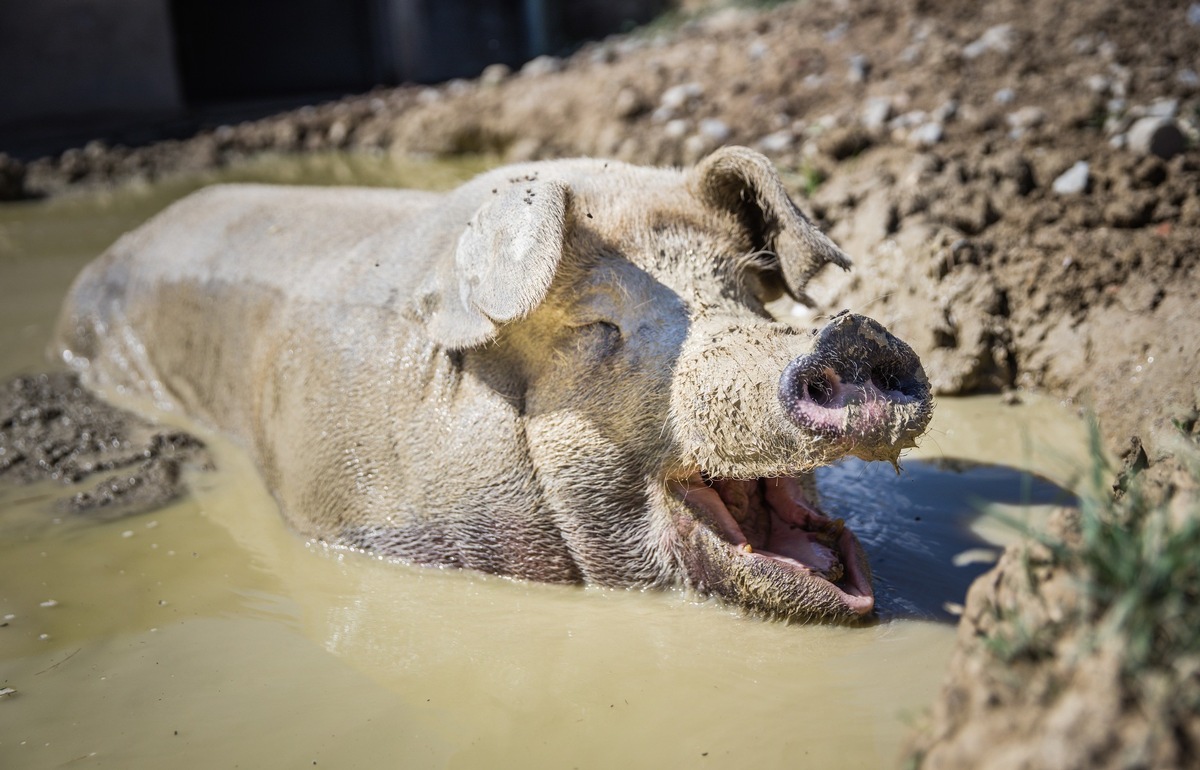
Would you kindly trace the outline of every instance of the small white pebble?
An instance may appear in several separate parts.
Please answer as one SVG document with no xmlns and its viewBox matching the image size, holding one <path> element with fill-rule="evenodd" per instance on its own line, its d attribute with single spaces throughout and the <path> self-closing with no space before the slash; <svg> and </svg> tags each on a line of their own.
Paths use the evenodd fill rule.
<svg viewBox="0 0 1200 770">
<path fill-rule="evenodd" d="M 716 143 L 724 143 L 730 136 L 732 132 L 726 123 L 718 119 L 710 118 L 706 118 L 699 122 L 699 132 Z"/>
<path fill-rule="evenodd" d="M 892 100 L 887 97 L 876 97 L 868 99 L 862 111 L 861 118 L 862 125 L 869 130 L 881 130 L 892 116 L 893 110 Z"/>
<path fill-rule="evenodd" d="M 4 620 L 9 621 L 15 619 L 16 615 L 11 613 L 4 615 Z"/>
<path fill-rule="evenodd" d="M 121 536 L 124 538 L 130 538 L 134 536 L 134 532 L 131 530 L 127 530 L 122 532 Z"/>
<path fill-rule="evenodd" d="M 914 129 L 909 135 L 909 142 L 914 145 L 924 147 L 932 146 L 941 142 L 944 136 L 944 130 L 941 124 L 936 122 L 928 122 Z"/>
<path fill-rule="evenodd" d="M 678 110 L 683 108 L 693 101 L 701 97 L 704 91 L 703 86 L 696 82 L 677 85 L 664 90 L 660 98 L 660 105 L 671 110 Z"/>
<path fill-rule="evenodd" d="M 50 599 L 40 603 L 40 606 L 48 608 L 57 606 L 58 604 L 57 600 Z"/>
<path fill-rule="evenodd" d="M 159 523 L 156 519 L 146 523 L 145 528 L 150 529 L 157 527 Z"/>
<path fill-rule="evenodd" d="M 687 132 L 689 128 L 689 122 L 682 119 L 676 119 L 668 122 L 664 128 L 664 134 L 669 137 L 675 139 L 682 138 Z"/>
<path fill-rule="evenodd" d="M 1046 114 L 1044 110 L 1036 106 L 1028 105 L 1011 113 L 1006 116 L 1006 121 L 1010 127 L 1024 129 L 1036 127 L 1044 123 L 1046 119 Z"/>
<path fill-rule="evenodd" d="M 1052 189 L 1056 194 L 1066 195 L 1080 194 L 1086 192 L 1090 181 L 1089 164 L 1085 161 L 1079 161 L 1056 178 L 1052 184 Z"/>
<path fill-rule="evenodd" d="M 759 148 L 769 154 L 778 154 L 784 152 L 792 146 L 794 142 L 794 137 L 790 131 L 782 130 L 767 135 L 761 138 L 757 143 Z"/>
<path fill-rule="evenodd" d="M 977 39 L 962 49 L 963 56 L 968 59 L 975 59 L 990 51 L 1006 53 L 1015 45 L 1015 34 L 1011 24 L 1003 24 L 989 28 Z"/>
<path fill-rule="evenodd" d="M 50 635 L 46 633 L 43 633 L 38 636 L 39 640 L 43 640 L 44 641 L 49 639 Z"/>
<path fill-rule="evenodd" d="M 869 60 L 866 56 L 859 54 L 854 54 L 850 59 L 847 76 L 847 80 L 852 83 L 863 83 L 868 79 L 871 69 L 871 64 Z"/>
</svg>

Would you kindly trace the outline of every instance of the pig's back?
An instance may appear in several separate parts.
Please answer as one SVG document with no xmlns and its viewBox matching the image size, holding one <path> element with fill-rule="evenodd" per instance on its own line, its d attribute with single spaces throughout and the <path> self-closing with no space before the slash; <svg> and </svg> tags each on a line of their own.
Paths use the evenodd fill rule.
<svg viewBox="0 0 1200 770">
<path fill-rule="evenodd" d="M 416 277 L 422 226 L 442 196 L 424 192 L 368 189 L 218 185 L 185 198 L 119 240 L 77 277 L 60 316 L 53 353 L 81 369 L 89 385 L 138 398 L 152 398 L 160 408 L 181 408 L 225 429 L 246 425 L 257 393 L 264 352 L 274 352 L 285 323 L 292 327 L 306 316 L 292 311 L 299 304 L 337 315 L 339 304 L 384 303 L 390 299 L 376 288 L 386 284 L 393 302 Z M 386 271 L 389 281 L 376 278 Z M 415 277 L 397 281 L 395 275 Z"/>
</svg>

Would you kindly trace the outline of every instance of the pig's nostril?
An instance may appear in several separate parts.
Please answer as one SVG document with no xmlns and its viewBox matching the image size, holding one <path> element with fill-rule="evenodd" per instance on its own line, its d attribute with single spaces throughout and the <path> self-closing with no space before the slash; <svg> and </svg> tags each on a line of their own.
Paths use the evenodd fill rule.
<svg viewBox="0 0 1200 770">
<path fill-rule="evenodd" d="M 821 406 L 827 405 L 834 398 L 834 387 L 826 375 L 818 375 L 806 383 L 806 390 L 809 397 L 813 402 Z"/>
<path fill-rule="evenodd" d="M 897 391 L 901 390 L 899 379 L 893 371 L 885 368 L 878 368 L 872 371 L 871 378 L 876 387 L 884 391 Z"/>
<path fill-rule="evenodd" d="M 898 392 L 905 396 L 912 397 L 917 395 L 918 384 L 914 377 L 900 373 L 890 367 L 883 366 L 872 369 L 871 380 L 876 387 L 885 392 Z"/>
</svg>

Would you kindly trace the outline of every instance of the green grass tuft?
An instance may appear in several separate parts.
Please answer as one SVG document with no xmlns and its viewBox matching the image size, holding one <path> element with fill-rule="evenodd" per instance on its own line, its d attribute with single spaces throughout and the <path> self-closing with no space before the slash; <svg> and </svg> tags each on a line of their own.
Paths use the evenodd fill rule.
<svg viewBox="0 0 1200 770">
<path fill-rule="evenodd" d="M 1200 570 L 1200 506 L 1196 497 L 1172 488 L 1151 496 L 1139 476 L 1119 479 L 1114 495 L 1106 490 L 1115 469 L 1104 459 L 1099 432 L 1093 425 L 1091 437 L 1090 489 L 1080 497 L 1079 542 L 1070 544 L 1043 534 L 1035 537 L 1052 552 L 1052 562 L 1078 579 L 1083 599 L 1076 622 L 1090 632 L 1080 635 L 1083 643 L 1095 646 L 1110 644 L 1120 645 L 1123 677 L 1133 693 L 1138 691 L 1145 678 L 1168 677 L 1171 682 L 1183 680 L 1175 695 L 1189 708 L 1200 708 Z M 1176 455 L 1185 477 L 1184 487 L 1200 488 L 1200 454 L 1193 440 L 1184 438 Z"/>
</svg>

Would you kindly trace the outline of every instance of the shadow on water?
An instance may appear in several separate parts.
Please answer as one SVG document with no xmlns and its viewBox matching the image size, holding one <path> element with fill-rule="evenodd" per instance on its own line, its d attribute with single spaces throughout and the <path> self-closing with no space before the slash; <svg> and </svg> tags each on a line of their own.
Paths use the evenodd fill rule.
<svg viewBox="0 0 1200 770">
<path fill-rule="evenodd" d="M 1003 506 L 1021 520 L 1022 509 L 1077 504 L 1073 493 L 1039 476 L 1006 466 L 951 459 L 905 462 L 903 473 L 898 476 L 889 464 L 852 459 L 817 471 L 824 507 L 831 516 L 844 518 L 860 539 L 867 552 L 873 572 L 879 616 L 884 619 L 910 618 L 954 622 L 958 619 L 946 607 L 963 604 L 971 582 L 991 568 L 1003 549 L 972 530 L 972 524 L 994 506 Z"/>
</svg>

